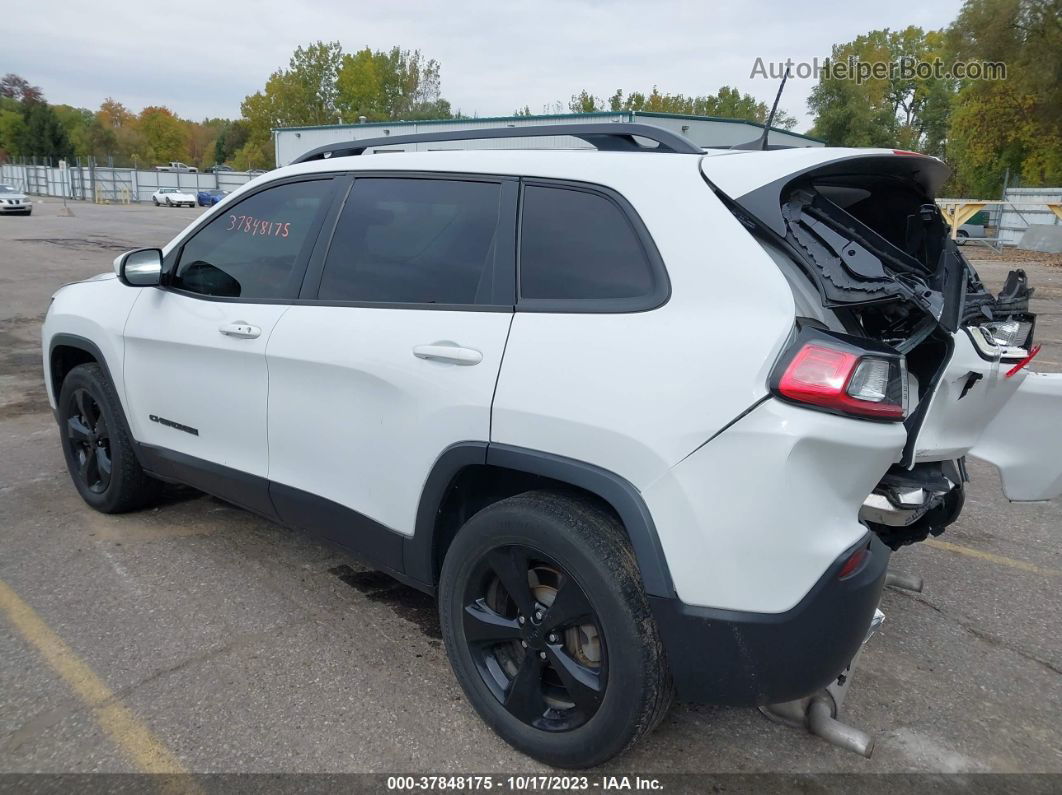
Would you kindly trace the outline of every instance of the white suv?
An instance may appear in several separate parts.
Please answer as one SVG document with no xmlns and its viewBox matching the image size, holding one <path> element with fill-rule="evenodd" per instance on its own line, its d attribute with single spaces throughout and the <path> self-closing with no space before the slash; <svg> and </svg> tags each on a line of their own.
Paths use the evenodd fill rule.
<svg viewBox="0 0 1062 795">
<path fill-rule="evenodd" d="M 573 136 L 599 151 L 424 151 L 385 157 L 362 155 L 379 140 L 327 147 L 236 191 L 166 245 L 119 256 L 114 271 L 56 292 L 43 329 L 44 370 L 71 475 L 84 500 L 101 512 L 128 511 L 151 503 L 160 480 L 190 484 L 274 520 L 316 532 L 404 582 L 438 596 L 442 629 L 456 676 L 481 717 L 518 750 L 556 766 L 587 766 L 607 760 L 653 728 L 673 698 L 744 706 L 815 699 L 850 665 L 874 618 L 891 549 L 941 532 L 961 511 L 967 453 L 997 464 L 1011 500 L 1042 500 L 1062 492 L 1062 448 L 1044 430 L 1062 423 L 1062 376 L 1028 372 L 1033 324 L 1023 272 L 1014 272 L 1000 296 L 989 296 L 948 235 L 931 195 L 948 174 L 940 160 L 891 150 L 807 149 L 705 152 L 660 128 L 617 124 L 478 131 L 474 137 Z M 386 138 L 387 146 L 471 138 L 473 133 Z"/>
</svg>

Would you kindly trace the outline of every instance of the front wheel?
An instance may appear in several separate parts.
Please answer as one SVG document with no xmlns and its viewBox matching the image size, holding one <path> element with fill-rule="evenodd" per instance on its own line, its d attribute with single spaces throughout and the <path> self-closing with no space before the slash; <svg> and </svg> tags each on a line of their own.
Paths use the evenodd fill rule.
<svg viewBox="0 0 1062 795">
<path fill-rule="evenodd" d="M 956 243 L 959 245 L 964 245 L 967 241 L 969 237 L 969 233 L 967 231 L 959 229 L 961 230 L 957 230 L 956 237 Z"/>
<path fill-rule="evenodd" d="M 476 711 L 501 737 L 523 753 L 554 766 L 578 768 L 600 764 L 619 753 L 650 731 L 666 713 L 672 693 L 669 671 L 629 542 L 617 520 L 603 509 L 580 498 L 548 492 L 530 492 L 495 503 L 475 515 L 461 529 L 447 553 L 440 581 L 440 612 L 443 635 L 454 673 Z"/>
<path fill-rule="evenodd" d="M 154 196 L 152 200 L 156 207 L 160 206 L 160 204 L 156 197 L 155 199 Z"/>
<path fill-rule="evenodd" d="M 58 401 L 58 416 L 65 459 L 73 482 L 83 499 L 92 507 L 104 513 L 121 513 L 137 509 L 151 503 L 158 495 L 160 484 L 143 471 L 135 455 L 132 439 L 116 392 L 108 377 L 98 364 L 84 364 L 73 368 L 64 379 Z"/>
</svg>

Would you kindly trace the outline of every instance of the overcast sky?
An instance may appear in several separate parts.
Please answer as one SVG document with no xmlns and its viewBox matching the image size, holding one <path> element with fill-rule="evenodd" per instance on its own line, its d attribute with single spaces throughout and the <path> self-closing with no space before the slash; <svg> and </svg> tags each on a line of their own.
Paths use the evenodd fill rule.
<svg viewBox="0 0 1062 795">
<path fill-rule="evenodd" d="M 942 27 L 956 16 L 961 0 L 908 3 L 856 0 L 833 4 L 776 0 L 718 3 L 663 0 L 634 2 L 595 0 L 536 0 L 519 4 L 468 0 L 381 2 L 270 0 L 225 0 L 210 2 L 39 1 L 4 3 L 0 56 L 0 73 L 15 72 L 42 88 L 49 102 L 94 108 L 111 95 L 136 112 L 146 105 L 166 105 L 185 118 L 238 117 L 242 98 L 262 88 L 271 71 L 286 65 L 295 46 L 319 39 L 340 41 L 348 52 L 364 47 L 418 49 L 441 63 L 443 96 L 466 115 L 507 115 L 526 104 L 535 112 L 584 88 L 605 98 L 618 89 L 648 91 L 654 83 L 663 91 L 691 95 L 711 93 L 724 84 L 734 85 L 769 103 L 773 98 L 777 82 L 750 77 L 756 59 L 807 61 L 828 56 L 831 45 L 876 28 Z M 815 80 L 790 79 L 780 106 L 800 118 L 799 131 L 810 125 L 805 103 Z"/>
</svg>

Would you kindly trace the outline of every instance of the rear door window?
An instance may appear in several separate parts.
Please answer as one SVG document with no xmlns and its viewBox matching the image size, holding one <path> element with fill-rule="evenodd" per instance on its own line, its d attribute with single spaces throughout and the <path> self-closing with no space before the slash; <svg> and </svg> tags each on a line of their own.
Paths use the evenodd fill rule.
<svg viewBox="0 0 1062 795">
<path fill-rule="evenodd" d="M 493 303 L 501 196 L 501 183 L 454 179 L 358 177 L 354 183 L 339 217 L 325 262 L 317 297 L 321 300 L 391 304 L 484 305 Z"/>
</svg>

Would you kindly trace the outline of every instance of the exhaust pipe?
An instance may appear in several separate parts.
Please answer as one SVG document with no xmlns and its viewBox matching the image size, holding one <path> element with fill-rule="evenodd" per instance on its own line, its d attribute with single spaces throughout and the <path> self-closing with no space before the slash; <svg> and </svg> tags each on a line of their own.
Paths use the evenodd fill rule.
<svg viewBox="0 0 1062 795">
<path fill-rule="evenodd" d="M 880 627 L 884 619 L 884 614 L 876 609 L 862 646 L 848 666 L 835 681 L 819 692 L 797 700 L 759 707 L 760 712 L 771 720 L 796 728 L 803 728 L 837 747 L 857 753 L 866 758 L 871 758 L 876 742 L 870 735 L 837 719 L 837 715 L 842 706 L 863 647 Z M 920 588 L 920 578 L 908 578 L 917 579 Z"/>
<path fill-rule="evenodd" d="M 886 572 L 885 585 L 904 590 L 920 593 L 923 592 L 924 582 L 921 576 L 890 570 Z"/>
<path fill-rule="evenodd" d="M 819 697 L 814 699 L 809 706 L 806 714 L 807 726 L 810 732 L 836 746 L 859 754 L 866 758 L 871 758 L 876 743 L 871 736 L 860 730 L 839 721 L 833 717 L 831 705 L 827 699 Z"/>
</svg>

